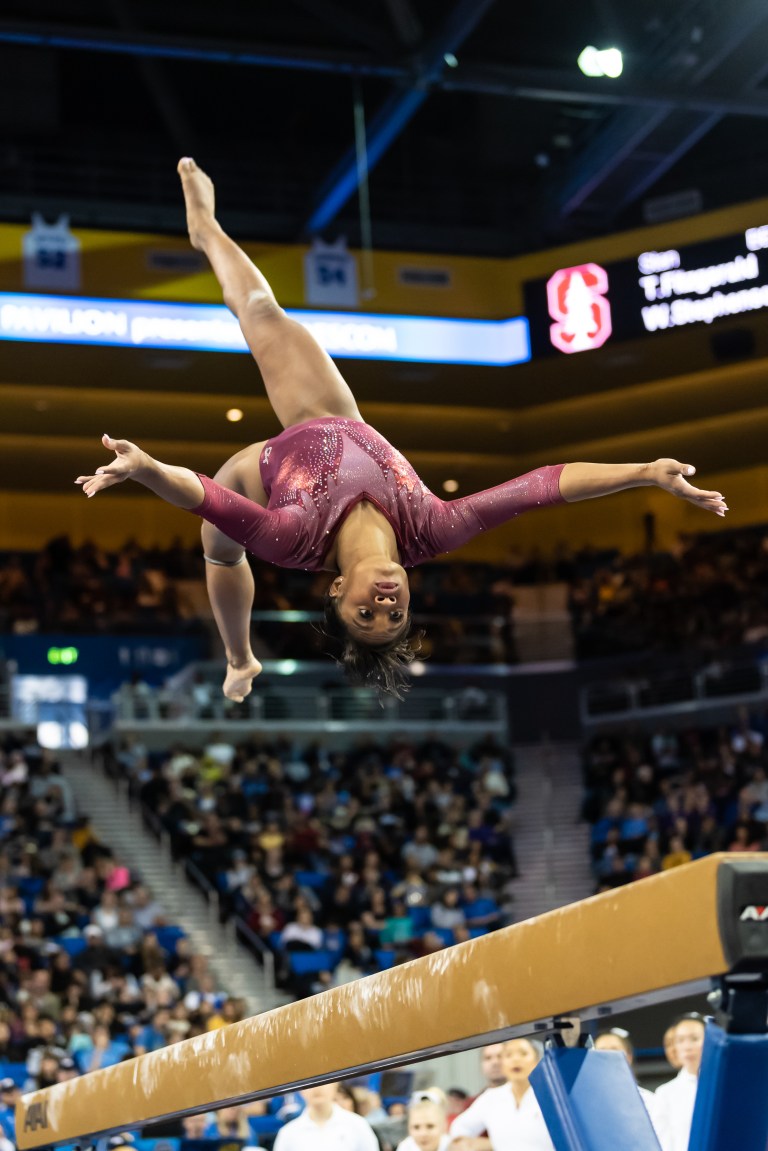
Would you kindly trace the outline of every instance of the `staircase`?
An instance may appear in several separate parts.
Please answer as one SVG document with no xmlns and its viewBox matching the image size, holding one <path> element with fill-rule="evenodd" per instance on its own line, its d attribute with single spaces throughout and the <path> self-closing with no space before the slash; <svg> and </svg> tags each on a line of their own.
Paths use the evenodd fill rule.
<svg viewBox="0 0 768 1151">
<path fill-rule="evenodd" d="M 251 953 L 235 939 L 233 929 L 218 922 L 218 908 L 215 900 L 210 901 L 187 879 L 181 864 L 173 861 L 167 844 L 158 841 L 145 826 L 137 807 L 130 807 L 126 787 L 110 779 L 84 758 L 73 753 L 62 757 L 62 767 L 72 787 L 79 811 L 88 816 L 97 835 L 130 869 L 141 877 L 164 908 L 170 922 L 182 926 L 189 936 L 193 951 L 209 956 L 211 970 L 220 986 L 231 995 L 245 1000 L 248 1014 L 260 1013 L 285 1001 Z"/>
<path fill-rule="evenodd" d="M 515 641 L 518 659 L 521 663 L 549 661 L 572 660 L 574 655 L 573 626 L 568 604 L 569 590 L 567 584 L 543 584 L 532 586 L 516 586 L 514 590 L 514 611 Z"/>
<path fill-rule="evenodd" d="M 514 898 L 514 918 L 518 922 L 591 895 L 594 888 L 589 847 L 589 827 L 580 820 L 582 786 L 577 746 L 543 744 L 515 748 L 516 776 L 518 795 L 515 811 L 515 851 L 520 875 L 510 888 Z"/>
</svg>

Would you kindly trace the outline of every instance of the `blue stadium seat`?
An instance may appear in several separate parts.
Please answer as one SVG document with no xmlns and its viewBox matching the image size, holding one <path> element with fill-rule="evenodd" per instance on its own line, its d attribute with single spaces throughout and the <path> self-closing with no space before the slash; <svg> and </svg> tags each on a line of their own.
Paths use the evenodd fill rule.
<svg viewBox="0 0 768 1151">
<path fill-rule="evenodd" d="M 20 896 L 26 901 L 35 898 L 42 893 L 46 882 L 43 878 L 34 876 L 20 877 L 16 883 L 17 889 Z"/>
<path fill-rule="evenodd" d="M 4 1063 L 0 1063 L 0 1078 L 8 1077 L 13 1079 L 18 1086 L 23 1086 L 29 1075 L 27 1068 L 25 1063 L 8 1062 Z"/>
<path fill-rule="evenodd" d="M 331 933 L 324 931 L 323 936 L 326 950 L 339 954 L 344 951 L 347 941 L 347 933 L 342 931 Z"/>
<path fill-rule="evenodd" d="M 288 959 L 291 972 L 297 975 L 307 975 L 334 970 L 339 960 L 339 954 L 325 950 L 319 950 L 310 952 L 302 951 L 288 952 Z"/>
<path fill-rule="evenodd" d="M 86 946 L 86 940 L 80 936 L 59 936 L 52 940 L 61 950 L 65 951 L 72 957 L 76 956 L 82 952 Z"/>
<path fill-rule="evenodd" d="M 429 930 L 435 935 L 439 937 L 446 946 L 454 945 L 455 939 L 453 930 L 448 928 L 439 928 L 433 927 Z"/>
<path fill-rule="evenodd" d="M 394 950 L 378 949 L 374 953 L 377 964 L 380 970 L 387 970 L 394 966 L 396 957 Z"/>
<path fill-rule="evenodd" d="M 180 1138 L 174 1138 L 158 1137 L 156 1138 L 135 1138 L 133 1144 L 131 1145 L 132 1151 L 179 1151 L 181 1140 Z"/>
<path fill-rule="evenodd" d="M 494 899 L 486 897 L 481 897 L 462 906 L 466 918 L 469 922 L 473 919 L 494 915 L 500 917 L 501 911 L 498 905 Z"/>
<path fill-rule="evenodd" d="M 298 887 L 307 887 L 315 890 L 319 890 L 325 887 L 328 883 L 329 879 L 329 875 L 323 872 L 309 871 L 298 871 L 293 874 Z"/>
<path fill-rule="evenodd" d="M 248 1123 L 252 1134 L 258 1141 L 259 1135 L 264 1135 L 268 1136 L 276 1134 L 283 1125 L 283 1121 L 275 1115 L 267 1115 L 263 1116 L 248 1116 Z"/>
<path fill-rule="evenodd" d="M 409 915 L 413 927 L 414 935 L 419 936 L 431 926 L 431 908 L 427 906 L 422 906 L 409 908 Z"/>
<path fill-rule="evenodd" d="M 165 925 L 161 926 L 156 926 L 151 929 L 151 933 L 155 935 L 160 946 L 171 954 L 175 954 L 178 941 L 186 936 L 184 929 L 176 925 Z"/>
</svg>

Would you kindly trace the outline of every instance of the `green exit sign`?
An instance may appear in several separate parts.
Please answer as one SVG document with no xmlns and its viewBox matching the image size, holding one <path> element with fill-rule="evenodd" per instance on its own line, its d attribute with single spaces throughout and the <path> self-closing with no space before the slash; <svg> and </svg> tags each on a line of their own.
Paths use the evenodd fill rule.
<svg viewBox="0 0 768 1151">
<path fill-rule="evenodd" d="M 52 647 L 48 649 L 47 658 L 49 664 L 56 666 L 67 666 L 75 664 L 79 656 L 78 648 L 69 646 L 71 647 Z"/>
</svg>

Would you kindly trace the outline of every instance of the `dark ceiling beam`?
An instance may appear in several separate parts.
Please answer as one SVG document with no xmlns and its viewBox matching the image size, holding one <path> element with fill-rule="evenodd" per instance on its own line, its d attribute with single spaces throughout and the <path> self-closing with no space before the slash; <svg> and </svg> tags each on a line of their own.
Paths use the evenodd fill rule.
<svg viewBox="0 0 768 1151">
<path fill-rule="evenodd" d="M 232 42 L 202 41 L 190 38 L 100 30 L 44 27 L 0 21 L 0 43 L 5 43 L 121 55 L 238 66 L 296 70 L 364 78 L 423 83 L 416 65 L 373 60 L 363 54 L 302 48 L 277 49 L 272 46 L 243 45 Z M 584 105 L 690 110 L 762 118 L 768 115 L 768 92 L 735 93 L 709 84 L 692 89 L 673 84 L 657 83 L 638 84 L 626 80 L 590 79 L 574 71 L 508 67 L 461 61 L 458 67 L 432 77 L 427 83 L 433 88 L 525 100 Z"/>
<path fill-rule="evenodd" d="M 238 66 L 282 69 L 395 80 L 411 76 L 413 70 L 398 63 L 372 60 L 368 55 L 342 51 L 295 48 L 285 49 L 259 44 L 247 45 L 234 41 L 200 40 L 194 37 L 172 36 L 150 33 L 132 34 L 111 30 L 0 21 L 0 43 L 78 51 Z"/>
<path fill-rule="evenodd" d="M 366 140 L 366 174 L 374 167 L 426 99 L 432 83 L 446 67 L 445 57 L 458 51 L 496 0 L 459 0 L 437 31 L 427 41 L 420 56 L 417 82 L 404 90 L 395 90 L 382 104 L 367 125 Z M 327 227 L 358 188 L 361 177 L 360 165 L 356 151 L 353 146 L 341 159 L 323 183 L 304 229 L 304 234 L 315 235 Z"/>
<path fill-rule="evenodd" d="M 423 38 L 423 27 L 419 18 L 409 0 L 385 0 L 385 4 L 400 41 L 405 48 L 413 50 L 420 44 Z"/>
<path fill-rule="evenodd" d="M 639 107 L 618 110 L 589 142 L 558 183 L 552 185 L 535 210 L 546 213 L 551 220 L 565 220 L 576 211 L 588 209 L 598 195 L 602 204 L 612 203 L 614 212 L 636 200 L 666 171 L 696 144 L 728 110 L 721 99 L 715 105 L 697 108 L 677 102 L 665 113 L 661 107 L 649 107 L 645 125 Z M 764 26 L 768 15 L 764 0 L 745 0 L 740 4 L 702 5 L 702 14 L 708 18 L 700 51 L 704 54 L 697 68 L 687 73 L 687 94 L 694 100 L 702 94 L 702 87 L 726 62 L 730 65 L 740 48 L 757 39 L 756 33 Z M 690 26 L 686 23 L 651 57 L 650 70 L 643 80 L 649 91 L 656 92 L 672 77 L 676 80 L 680 73 L 680 58 L 684 50 L 690 52 Z M 746 79 L 734 65 L 731 91 L 736 93 L 735 100 L 742 102 L 741 115 L 758 94 L 742 90 Z M 667 124 L 665 119 L 681 111 L 693 111 L 693 116 L 678 116 Z M 663 157 L 658 158 L 655 143 L 662 140 Z"/>
<path fill-rule="evenodd" d="M 470 63 L 440 77 L 436 84 L 441 90 L 465 92 L 527 101 L 585 105 L 607 108 L 635 107 L 651 109 L 692 111 L 762 118 L 768 116 L 768 91 L 735 92 L 710 86 L 694 89 L 665 84 L 642 85 L 625 80 L 591 79 L 566 70 L 530 69 Z"/>
<path fill-rule="evenodd" d="M 627 193 L 621 200 L 622 207 L 634 202 L 653 186 L 723 119 L 730 109 L 727 104 L 719 108 L 713 107 L 709 112 L 702 108 L 683 129 L 679 128 L 676 141 L 668 137 L 665 148 L 658 154 L 647 158 L 642 174 L 636 174 Z M 694 78 L 694 83 L 709 79 L 723 64 L 734 77 L 736 93 L 735 102 L 741 97 L 763 96 L 759 87 L 768 75 L 768 63 L 765 58 L 764 37 L 750 36 L 741 44 L 730 46 L 721 36 L 717 52 L 712 54 Z"/>
<path fill-rule="evenodd" d="M 351 39 L 380 54 L 384 48 L 393 48 L 393 44 L 383 31 L 381 24 L 367 19 L 359 13 L 362 6 L 347 5 L 343 6 L 330 0 L 291 0 L 291 3 L 319 21 L 321 25 L 331 25 L 348 40 Z"/>
<path fill-rule="evenodd" d="M 169 81 L 161 61 L 154 57 L 140 56 L 135 62 L 146 89 L 155 105 L 168 134 L 179 154 L 196 154 L 198 150 L 196 146 L 196 135 L 173 87 Z M 139 31 L 129 0 L 109 0 L 109 5 L 116 23 L 124 33 L 135 34 Z"/>
</svg>

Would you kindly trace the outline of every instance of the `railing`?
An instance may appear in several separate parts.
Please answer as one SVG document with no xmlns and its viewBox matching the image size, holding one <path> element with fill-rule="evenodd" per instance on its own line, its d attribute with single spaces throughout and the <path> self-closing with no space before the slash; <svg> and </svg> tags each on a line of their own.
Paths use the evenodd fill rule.
<svg viewBox="0 0 768 1151">
<path fill-rule="evenodd" d="M 275 973 L 275 962 L 273 953 L 260 937 L 253 932 L 245 921 L 239 917 L 228 918 L 223 912 L 220 893 L 216 887 L 194 861 L 188 857 L 183 860 L 182 866 L 187 877 L 202 894 L 208 907 L 209 919 L 219 930 L 226 931 L 230 926 L 234 933 L 255 956 L 263 968 L 268 984 L 273 990 L 276 986 Z M 158 816 L 145 804 L 139 803 L 140 812 L 144 823 L 167 853 L 169 859 L 173 859 L 170 837 Z"/>
<path fill-rule="evenodd" d="M 422 724 L 499 726 L 506 723 L 506 702 L 502 693 L 458 691 L 454 693 L 417 688 L 402 700 L 386 697 L 381 704 L 373 691 L 344 688 L 329 691 L 298 686 L 284 680 L 271 691 L 255 691 L 241 704 L 234 705 L 221 694 L 220 688 L 203 698 L 189 690 L 177 689 L 142 690 L 138 695 L 129 687 L 116 694 L 114 702 L 116 726 L 177 726 L 181 723 L 203 724 L 248 722 L 283 727 L 288 722 L 302 730 L 311 726 L 363 724 L 377 728 L 395 723 L 402 725 Z"/>
<path fill-rule="evenodd" d="M 144 825 L 154 837 L 162 850 L 175 868 L 180 863 L 173 857 L 171 836 L 155 812 L 139 800 L 126 777 L 112 768 L 105 755 L 103 762 L 104 772 L 114 781 L 118 791 L 124 791 L 129 806 L 138 810 Z M 208 917 L 211 925 L 220 925 L 222 920 L 220 895 L 218 891 L 199 868 L 190 859 L 184 859 L 183 866 L 186 874 L 190 881 L 194 883 L 205 899 L 208 910 Z"/>
<path fill-rule="evenodd" d="M 208 916 L 210 923 L 216 925 L 220 930 L 224 926 L 219 892 L 214 885 L 197 865 L 189 858 L 184 858 L 183 863 L 183 868 L 188 878 L 198 889 L 204 897 L 208 910 Z"/>
<path fill-rule="evenodd" d="M 468 603 L 468 609 L 464 612 L 457 608 L 453 615 L 415 612 L 413 619 L 413 631 L 425 630 L 432 658 L 435 662 L 473 664 L 514 662 L 516 658 L 512 611 L 480 614 L 472 610 Z M 322 638 L 323 616 L 321 612 L 306 610 L 254 610 L 251 616 L 255 634 L 275 659 L 293 656 L 301 650 L 303 659 L 323 660 L 326 645 Z M 529 618 L 524 622 L 535 643 L 538 632 L 544 633 L 552 625 L 548 619 L 540 622 Z M 563 625 L 569 643 L 571 638 L 570 620 L 566 618 Z"/>
<path fill-rule="evenodd" d="M 276 988 L 275 955 L 262 940 L 248 925 L 241 917 L 235 916 L 230 921 L 234 928 L 236 937 L 250 950 L 254 953 L 263 968 L 265 976 L 272 989 Z"/>
<path fill-rule="evenodd" d="M 714 664 L 697 671 L 659 669 L 655 674 L 631 679 L 594 683 L 583 689 L 581 697 L 581 719 L 585 725 L 636 718 L 640 716 L 686 714 L 709 710 L 726 703 L 731 706 L 768 699 L 768 663 L 756 660 L 720 665 Z"/>
</svg>

